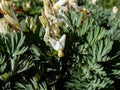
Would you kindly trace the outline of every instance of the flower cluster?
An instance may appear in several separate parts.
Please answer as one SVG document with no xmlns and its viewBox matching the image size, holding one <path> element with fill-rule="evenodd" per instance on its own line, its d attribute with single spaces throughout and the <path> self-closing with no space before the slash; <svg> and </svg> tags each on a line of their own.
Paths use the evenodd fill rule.
<svg viewBox="0 0 120 90">
<path fill-rule="evenodd" d="M 87 12 L 90 12 L 86 9 L 79 6 L 78 7 L 77 0 L 65 0 L 53 1 L 55 2 L 48 0 L 43 0 L 44 7 L 44 11 L 43 11 L 41 16 L 39 17 L 42 24 L 45 29 L 44 42 L 45 40 L 46 44 L 50 43 L 54 50 L 56 50 L 58 52 L 58 56 L 61 57 L 65 56 L 64 55 L 63 51 L 65 46 L 66 34 L 61 35 L 61 31 L 59 27 L 65 25 L 67 26 L 66 23 L 65 24 L 63 19 L 56 18 L 58 17 L 56 16 L 61 16 L 65 18 L 66 18 L 65 12 L 67 12 L 71 9 L 73 9 L 77 12 L 83 12 L 83 14 L 89 13 Z M 87 15 L 83 15 L 85 16 Z"/>
<path fill-rule="evenodd" d="M 112 10 L 112 11 L 115 15 L 118 11 L 118 9 L 115 5 Z"/>
<path fill-rule="evenodd" d="M 26 23 L 22 20 L 20 23 L 14 11 L 14 8 L 11 6 L 14 6 L 14 3 L 9 1 L 1 0 L 0 5 L 0 12 L 3 16 L 0 20 L 0 32 L 4 34 L 8 33 L 7 28 L 8 25 L 12 27 L 15 31 L 20 30 L 25 31 L 26 29 Z"/>
</svg>

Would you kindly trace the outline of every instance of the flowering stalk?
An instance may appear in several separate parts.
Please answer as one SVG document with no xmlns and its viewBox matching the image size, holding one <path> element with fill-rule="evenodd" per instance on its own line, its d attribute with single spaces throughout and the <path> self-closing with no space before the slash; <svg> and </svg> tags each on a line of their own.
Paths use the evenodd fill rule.
<svg viewBox="0 0 120 90">
<path fill-rule="evenodd" d="M 49 41 L 49 43 L 50 43 L 54 50 L 56 50 L 58 52 L 58 56 L 61 57 L 65 56 L 64 55 L 63 51 L 65 46 L 66 35 L 65 34 L 61 35 L 61 30 L 60 29 L 59 27 L 64 25 L 65 26 L 66 26 L 66 22 L 65 24 L 64 20 L 60 19 L 57 17 L 55 16 L 61 16 L 65 18 L 66 18 L 65 12 L 67 12 L 72 8 L 77 12 L 81 13 L 82 11 L 83 15 L 83 22 L 86 18 L 86 16 L 89 11 L 88 10 L 77 5 L 77 0 L 58 0 L 58 1 L 53 3 L 53 4 L 49 1 L 51 0 L 43 0 L 44 8 L 44 10 L 41 16 L 39 16 L 39 18 L 43 27 L 45 28 L 45 31 L 44 40 L 47 45 Z M 61 36 L 63 36 L 60 39 L 58 38 Z"/>
<path fill-rule="evenodd" d="M 0 33 L 4 34 L 4 35 L 8 33 L 7 26 L 9 24 L 7 24 L 5 19 L 3 18 L 1 19 L 0 20 Z"/>
<path fill-rule="evenodd" d="M 55 10 L 59 10 L 67 1 L 68 0 L 60 0 L 54 4 L 53 7 Z"/>
<path fill-rule="evenodd" d="M 45 29 L 44 41 L 45 41 L 47 45 L 50 37 L 50 32 L 49 27 L 48 25 Z"/>
</svg>

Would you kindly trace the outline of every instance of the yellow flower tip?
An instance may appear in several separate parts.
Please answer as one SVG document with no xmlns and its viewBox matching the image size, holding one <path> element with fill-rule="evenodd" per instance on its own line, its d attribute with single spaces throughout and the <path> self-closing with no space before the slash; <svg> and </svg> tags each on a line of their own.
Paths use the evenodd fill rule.
<svg viewBox="0 0 120 90">
<path fill-rule="evenodd" d="M 60 36 L 60 32 L 58 32 L 57 35 Z"/>
<path fill-rule="evenodd" d="M 18 22 L 15 26 L 18 30 L 20 26 L 20 25 Z"/>
<path fill-rule="evenodd" d="M 48 40 L 44 40 L 46 45 L 48 45 L 49 44 Z"/>
<path fill-rule="evenodd" d="M 86 12 L 89 13 L 90 13 L 90 11 L 86 9 Z"/>
<path fill-rule="evenodd" d="M 46 24 L 42 23 L 42 25 L 45 29 L 46 25 Z"/>
<path fill-rule="evenodd" d="M 48 41 L 46 41 L 45 44 L 48 45 Z"/>
<path fill-rule="evenodd" d="M 81 11 L 80 12 L 86 13 L 90 13 L 88 12 L 90 11 L 84 8 L 79 10 Z"/>
<path fill-rule="evenodd" d="M 58 50 L 58 57 L 61 57 L 59 58 L 64 57 L 64 52 L 62 50 Z"/>
<path fill-rule="evenodd" d="M 60 8 L 60 6 L 59 5 L 55 5 L 54 8 L 55 10 L 59 10 Z"/>
<path fill-rule="evenodd" d="M 43 16 L 39 16 L 39 18 L 43 27 L 46 27 L 47 25 L 47 21 L 45 17 L 46 16 L 41 15 Z"/>
</svg>

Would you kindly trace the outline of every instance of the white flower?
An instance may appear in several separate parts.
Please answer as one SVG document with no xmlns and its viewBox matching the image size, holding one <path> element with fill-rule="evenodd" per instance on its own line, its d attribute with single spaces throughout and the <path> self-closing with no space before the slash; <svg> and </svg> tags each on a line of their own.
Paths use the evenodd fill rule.
<svg viewBox="0 0 120 90">
<path fill-rule="evenodd" d="M 12 7 L 9 6 L 10 4 L 11 3 L 4 0 L 1 0 L 0 5 L 0 9 L 1 9 L 5 19 L 6 19 L 6 22 L 12 26 L 13 26 L 14 29 L 18 29 L 24 31 L 26 30 L 26 23 L 23 21 L 22 20 L 19 24 L 19 21 L 14 12 L 12 8 Z"/>
<path fill-rule="evenodd" d="M 4 17 L 9 24 L 15 27 L 15 28 L 26 32 L 27 30 L 26 29 L 26 25 L 25 21 L 22 20 L 20 23 L 19 21 L 12 9 L 10 9 L 10 16 L 9 14 L 5 14 Z"/>
<path fill-rule="evenodd" d="M 68 0 L 70 5 L 74 5 L 72 4 L 76 5 L 75 4 L 77 5 L 77 0 Z"/>
<path fill-rule="evenodd" d="M 4 14 L 4 17 L 7 21 L 9 23 L 12 25 L 17 26 L 15 27 L 19 27 L 19 23 L 17 18 L 15 17 L 9 16 L 11 15 L 6 14 L 5 16 Z"/>
<path fill-rule="evenodd" d="M 68 0 L 60 0 L 54 4 L 53 7 L 55 10 L 59 10 L 66 2 Z"/>
<path fill-rule="evenodd" d="M 19 27 L 17 28 L 20 30 L 25 31 L 23 32 L 28 32 L 28 30 L 26 28 L 26 24 L 24 20 L 23 19 L 20 23 Z"/>
<path fill-rule="evenodd" d="M 6 13 L 4 16 L 6 19 L 7 20 L 12 24 L 15 25 L 17 25 L 19 22 L 12 8 L 10 8 L 9 11 L 9 13 Z"/>
<path fill-rule="evenodd" d="M 74 11 L 78 11 L 80 7 L 74 2 L 70 2 L 70 5 L 76 10 Z"/>
<path fill-rule="evenodd" d="M 48 23 L 47 18 L 45 14 L 41 14 L 43 15 L 39 16 L 39 20 L 40 20 L 43 27 L 46 27 Z"/>
<path fill-rule="evenodd" d="M 15 28 L 26 32 L 29 31 L 26 29 L 26 25 L 25 21 L 22 20 L 19 24 L 19 22 L 16 16 L 14 15 L 12 18 L 10 15 L 6 14 L 5 16 L 4 14 L 4 17 L 10 25 L 14 26 Z"/>
<path fill-rule="evenodd" d="M 49 26 L 48 25 L 45 29 L 44 42 L 45 40 L 46 44 L 48 43 L 50 36 Z"/>
<path fill-rule="evenodd" d="M 52 13 L 52 10 L 50 6 L 50 0 L 43 0 L 44 8 L 44 12 L 46 16 L 47 16 L 47 15 Z"/>
<path fill-rule="evenodd" d="M 62 36 L 59 40 L 56 40 L 50 37 L 49 41 L 55 51 L 56 50 L 58 52 L 58 56 L 61 57 L 65 56 L 64 55 L 63 51 L 65 46 L 66 36 L 65 34 L 63 35 Z"/>
<path fill-rule="evenodd" d="M 77 0 L 60 0 L 54 4 L 53 7 L 55 10 L 59 10 L 62 6 L 63 8 L 63 5 L 67 3 L 67 1 L 70 5 L 74 3 L 76 4 L 77 2 Z M 65 5 L 65 6 L 66 6 L 67 5 Z"/>
<path fill-rule="evenodd" d="M 30 6 L 31 2 L 30 1 L 26 3 L 25 4 L 27 8 L 31 8 L 31 4 Z"/>
<path fill-rule="evenodd" d="M 8 24 L 7 24 L 5 19 L 3 18 L 1 19 L 0 20 L 0 33 L 5 34 L 9 33 L 8 32 L 7 27 Z"/>
<path fill-rule="evenodd" d="M 115 5 L 112 10 L 112 11 L 115 15 L 118 11 L 118 9 Z"/>
<path fill-rule="evenodd" d="M 98 0 L 91 0 L 91 4 L 96 5 L 96 1 Z"/>
</svg>

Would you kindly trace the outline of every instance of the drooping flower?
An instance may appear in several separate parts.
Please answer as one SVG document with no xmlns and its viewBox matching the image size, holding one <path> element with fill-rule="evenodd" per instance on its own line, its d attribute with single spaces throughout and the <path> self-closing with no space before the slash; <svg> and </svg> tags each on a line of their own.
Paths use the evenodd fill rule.
<svg viewBox="0 0 120 90">
<path fill-rule="evenodd" d="M 2 13 L 3 14 L 5 19 L 11 24 L 18 26 L 18 22 L 19 24 L 17 17 L 16 17 L 14 12 L 10 6 L 9 7 L 9 3 L 3 0 L 1 0 L 0 5 L 0 9 Z"/>
<path fill-rule="evenodd" d="M 9 25 L 11 25 L 13 29 L 17 31 L 18 29 L 23 31 L 27 31 L 26 28 L 26 23 L 23 21 L 19 22 L 19 21 L 16 15 L 15 16 L 15 12 L 14 12 L 12 7 L 10 5 L 11 3 L 6 2 L 8 1 L 2 0 L 1 0 L 0 5 L 0 11 L 4 16 L 4 18 Z"/>
<path fill-rule="evenodd" d="M 4 34 L 4 35 L 8 33 L 7 26 L 9 24 L 7 24 L 5 19 L 3 18 L 1 19 L 0 20 L 0 33 Z"/>
<path fill-rule="evenodd" d="M 27 30 L 26 27 L 26 22 L 23 20 L 22 20 L 19 25 L 18 29 L 24 31 L 25 32 L 29 32 L 28 28 Z"/>
<path fill-rule="evenodd" d="M 18 29 L 27 32 L 28 30 L 26 29 L 26 24 L 25 21 L 23 21 L 23 20 L 20 22 L 18 20 L 13 11 L 13 15 L 11 16 L 7 14 L 6 15 L 4 15 L 4 17 L 9 24 L 14 27 L 14 29 Z M 13 16 L 13 17 L 12 16 Z"/>
<path fill-rule="evenodd" d="M 53 7 L 55 10 L 59 10 L 61 7 L 62 6 L 68 1 L 66 0 L 60 0 L 54 4 Z"/>
<path fill-rule="evenodd" d="M 7 14 L 4 15 L 4 17 L 7 21 L 8 23 L 16 27 L 17 29 L 19 26 L 19 22 L 15 15 L 13 14 L 15 13 L 11 13 L 11 15 Z"/>
<path fill-rule="evenodd" d="M 91 0 L 91 4 L 96 5 L 96 1 L 98 0 Z"/>
<path fill-rule="evenodd" d="M 44 7 L 44 11 L 45 15 L 48 15 L 52 13 L 52 11 L 50 5 L 50 0 L 43 0 Z"/>
<path fill-rule="evenodd" d="M 50 37 L 49 41 L 54 50 L 56 50 L 58 52 L 58 56 L 61 57 L 65 56 L 64 55 L 64 52 L 63 52 L 65 45 L 66 37 L 65 33 L 64 36 L 63 34 L 59 40 L 56 40 Z"/>
<path fill-rule="evenodd" d="M 45 40 L 46 44 L 48 43 L 50 36 L 50 32 L 49 27 L 48 25 L 45 29 L 44 42 Z"/>
<path fill-rule="evenodd" d="M 118 11 L 118 9 L 115 5 L 112 10 L 112 11 L 115 15 Z"/>
<path fill-rule="evenodd" d="M 39 16 L 39 18 L 43 27 L 46 27 L 48 24 L 47 18 L 45 14 L 41 14 L 43 15 Z"/>
</svg>

